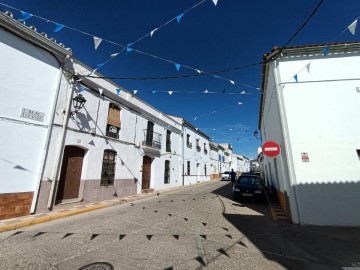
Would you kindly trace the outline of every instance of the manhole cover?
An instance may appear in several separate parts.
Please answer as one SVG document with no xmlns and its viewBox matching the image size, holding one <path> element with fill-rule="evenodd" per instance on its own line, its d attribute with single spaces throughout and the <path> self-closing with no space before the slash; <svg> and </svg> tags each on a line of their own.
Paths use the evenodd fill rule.
<svg viewBox="0 0 360 270">
<path fill-rule="evenodd" d="M 110 263 L 104 262 L 97 262 L 86 265 L 78 269 L 81 270 L 114 270 L 114 268 Z"/>
</svg>

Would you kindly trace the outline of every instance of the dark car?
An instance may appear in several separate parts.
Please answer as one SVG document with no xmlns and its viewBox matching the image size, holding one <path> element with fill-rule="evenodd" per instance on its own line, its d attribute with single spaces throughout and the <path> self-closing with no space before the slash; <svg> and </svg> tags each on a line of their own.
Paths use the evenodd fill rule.
<svg viewBox="0 0 360 270">
<path fill-rule="evenodd" d="M 233 197 L 234 199 L 247 198 L 253 198 L 258 200 L 265 201 L 265 192 L 259 176 L 250 174 L 244 174 L 240 176 L 239 176 L 235 183 L 233 187 Z"/>
</svg>

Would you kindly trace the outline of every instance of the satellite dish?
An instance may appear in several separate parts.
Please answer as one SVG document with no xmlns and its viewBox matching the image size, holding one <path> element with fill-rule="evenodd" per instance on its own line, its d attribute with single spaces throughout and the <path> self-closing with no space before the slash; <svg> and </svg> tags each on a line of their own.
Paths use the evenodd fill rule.
<svg viewBox="0 0 360 270">
<path fill-rule="evenodd" d="M 141 156 L 144 156 L 145 154 L 144 150 L 142 149 L 140 149 L 139 152 Z"/>
</svg>

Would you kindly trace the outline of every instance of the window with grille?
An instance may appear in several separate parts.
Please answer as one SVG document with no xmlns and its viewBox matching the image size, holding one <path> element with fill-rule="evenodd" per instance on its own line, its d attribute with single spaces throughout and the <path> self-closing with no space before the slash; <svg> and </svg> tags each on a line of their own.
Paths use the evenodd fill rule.
<svg viewBox="0 0 360 270">
<path fill-rule="evenodd" d="M 166 139 L 166 152 L 171 152 L 171 131 L 167 130 Z"/>
<path fill-rule="evenodd" d="M 190 161 L 187 161 L 187 175 L 190 175 Z"/>
<path fill-rule="evenodd" d="M 107 123 L 106 132 L 106 136 L 111 137 L 117 139 L 119 139 L 119 133 L 121 125 L 120 118 L 120 108 L 116 105 L 112 103 L 110 103 L 109 106 Z"/>
<path fill-rule="evenodd" d="M 206 177 L 207 175 L 207 167 L 205 163 L 204 168 L 204 173 Z"/>
<path fill-rule="evenodd" d="M 108 149 L 107 148 L 104 152 L 102 168 L 101 179 L 100 186 L 112 186 L 114 185 L 115 171 L 115 167 L 116 161 L 115 163 L 117 153 L 116 151 Z"/>
<path fill-rule="evenodd" d="M 165 163 L 164 179 L 164 183 L 166 184 L 170 183 L 170 161 L 166 160 Z"/>
<path fill-rule="evenodd" d="M 190 134 L 187 134 L 186 144 L 188 148 L 192 148 L 191 138 Z"/>
</svg>

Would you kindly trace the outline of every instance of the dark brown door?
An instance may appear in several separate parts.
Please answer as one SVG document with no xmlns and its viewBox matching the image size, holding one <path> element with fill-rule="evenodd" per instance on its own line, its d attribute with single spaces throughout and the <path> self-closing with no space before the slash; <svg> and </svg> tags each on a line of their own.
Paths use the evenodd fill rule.
<svg viewBox="0 0 360 270">
<path fill-rule="evenodd" d="M 57 200 L 78 198 L 80 183 L 83 162 L 83 158 L 85 153 L 84 149 L 74 146 L 65 146 L 64 154 L 63 159 L 58 189 L 57 194 Z"/>
<path fill-rule="evenodd" d="M 142 189 L 149 189 L 150 187 L 151 168 L 151 158 L 147 156 L 144 156 L 143 158 L 143 162 L 142 179 Z"/>
</svg>

